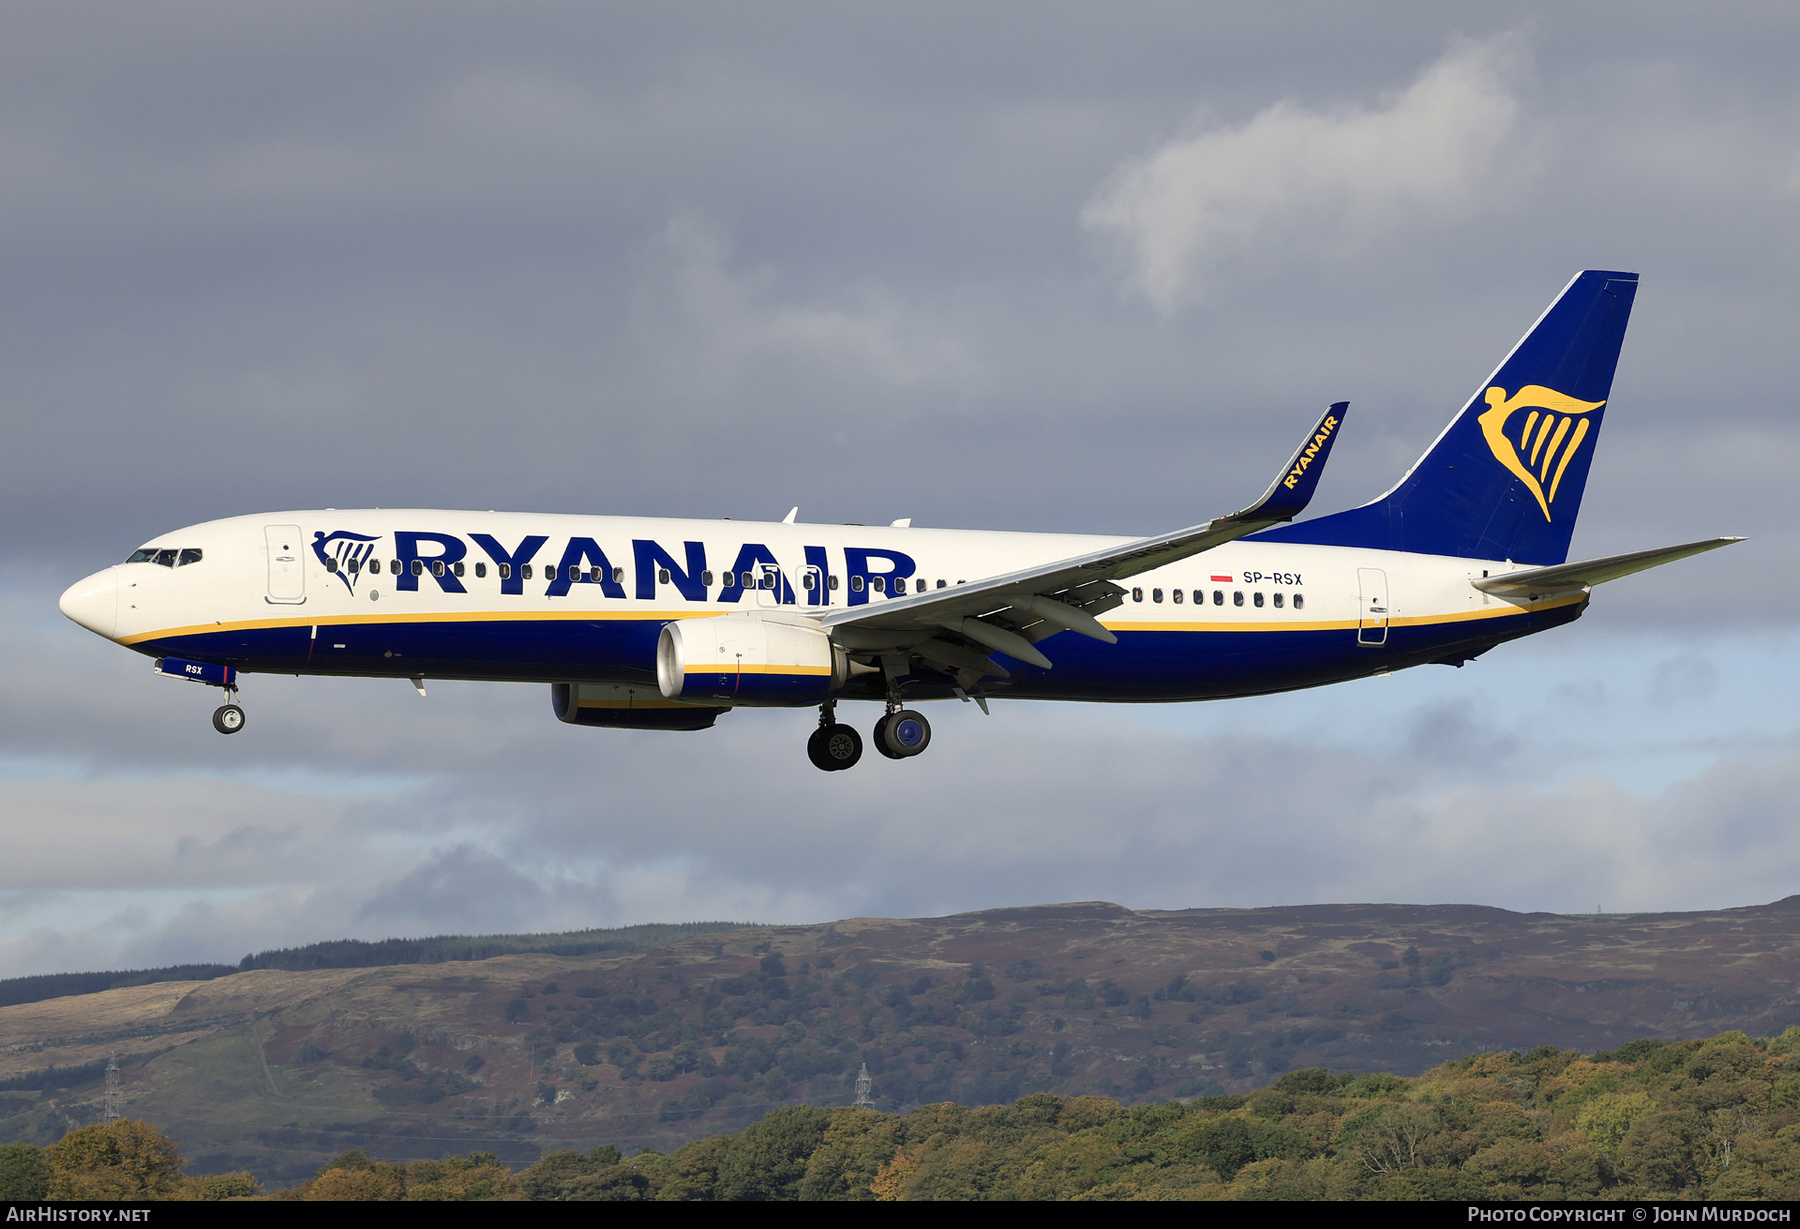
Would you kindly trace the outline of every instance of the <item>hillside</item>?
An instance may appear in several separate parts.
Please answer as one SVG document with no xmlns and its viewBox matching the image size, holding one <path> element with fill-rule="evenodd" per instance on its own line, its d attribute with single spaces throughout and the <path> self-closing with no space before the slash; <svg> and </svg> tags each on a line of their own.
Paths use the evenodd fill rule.
<svg viewBox="0 0 1800 1229">
<path fill-rule="evenodd" d="M 859 1064 L 868 1064 L 877 1104 L 886 1110 L 936 1101 L 1007 1102 L 1032 1091 L 1098 1092 L 1128 1101 L 1251 1090 L 1298 1066 L 1415 1075 L 1455 1055 L 1547 1045 L 1592 1052 L 1640 1037 L 1684 1038 L 1734 1029 L 1765 1037 L 1796 1021 L 1798 897 L 1771 905 L 1706 913 L 1615 916 L 1524 915 L 1480 907 L 1365 905 L 1136 913 L 1110 904 L 1043 906 L 920 920 L 859 919 L 818 926 L 754 927 L 690 937 L 650 952 L 526 955 L 418 966 L 298 971 L 256 969 L 208 981 L 150 984 L 0 1008 L 0 1138 L 46 1142 L 98 1114 L 99 1064 L 118 1051 L 128 1112 L 176 1134 L 201 1171 L 248 1168 L 275 1183 L 299 1177 L 349 1146 L 398 1160 L 491 1149 L 516 1166 L 555 1146 L 669 1147 L 717 1130 L 738 1130 L 776 1104 L 848 1104 Z"/>
</svg>

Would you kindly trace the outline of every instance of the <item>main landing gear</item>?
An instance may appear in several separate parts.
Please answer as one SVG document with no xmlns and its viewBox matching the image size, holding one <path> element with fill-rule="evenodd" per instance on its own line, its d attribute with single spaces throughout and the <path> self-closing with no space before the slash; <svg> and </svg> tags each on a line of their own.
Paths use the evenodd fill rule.
<svg viewBox="0 0 1800 1229">
<path fill-rule="evenodd" d="M 877 749 L 889 759 L 905 759 L 922 753 L 929 745 L 931 734 L 929 724 L 923 715 L 913 710 L 897 709 L 886 714 L 875 724 L 873 735 Z"/>
<path fill-rule="evenodd" d="M 863 739 L 853 727 L 836 721 L 834 713 L 836 700 L 822 703 L 819 728 L 810 736 L 807 747 L 808 757 L 815 766 L 826 771 L 837 771 L 854 766 L 860 759 L 863 749 Z M 899 708 L 896 703 L 876 724 L 873 734 L 876 750 L 889 759 L 905 759 L 922 753 L 929 745 L 931 734 L 929 723 L 923 715 L 913 710 Z"/>
</svg>

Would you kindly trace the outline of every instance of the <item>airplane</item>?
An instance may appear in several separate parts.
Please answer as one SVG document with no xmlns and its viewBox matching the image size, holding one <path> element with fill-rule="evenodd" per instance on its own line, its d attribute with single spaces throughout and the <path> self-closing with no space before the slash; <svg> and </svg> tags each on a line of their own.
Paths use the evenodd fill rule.
<svg viewBox="0 0 1800 1229">
<path fill-rule="evenodd" d="M 1193 701 L 1277 692 L 1378 675 L 1431 662 L 1460 666 L 1499 644 L 1569 623 L 1585 612 L 1594 585 L 1741 540 L 1728 536 L 1568 563 L 1569 547 L 1639 278 L 1629 272 L 1579 272 L 1408 472 L 1387 492 L 1362 506 L 1300 522 L 1346 417 L 1347 402 L 1331 404 L 1261 498 L 1241 512 L 1146 538 L 845 525 L 743 522 L 407 509 L 293 511 L 219 519 L 161 535 L 62 594 L 59 608 L 77 624 L 155 660 L 156 672 L 223 690 L 212 724 L 223 734 L 244 728 L 239 677 L 254 672 L 406 679 L 500 680 L 549 684 L 556 718 L 584 726 L 693 731 L 740 707 L 818 707 L 808 758 L 827 772 L 856 765 L 865 740 L 835 713 L 843 699 L 883 704 L 871 741 L 886 758 L 911 759 L 928 749 L 932 728 L 915 703 L 1003 698 L 1119 702 Z"/>
</svg>

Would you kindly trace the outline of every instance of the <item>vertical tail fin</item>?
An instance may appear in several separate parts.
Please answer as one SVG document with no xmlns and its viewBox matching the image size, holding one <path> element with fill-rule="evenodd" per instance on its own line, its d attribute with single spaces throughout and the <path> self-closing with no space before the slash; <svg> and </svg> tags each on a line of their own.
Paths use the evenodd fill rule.
<svg viewBox="0 0 1800 1229">
<path fill-rule="evenodd" d="M 1579 273 L 1430 448 L 1390 492 L 1366 506 L 1258 534 L 1261 539 L 1353 546 L 1551 565 L 1565 562 L 1637 285 L 1637 274 L 1591 270 Z"/>
</svg>

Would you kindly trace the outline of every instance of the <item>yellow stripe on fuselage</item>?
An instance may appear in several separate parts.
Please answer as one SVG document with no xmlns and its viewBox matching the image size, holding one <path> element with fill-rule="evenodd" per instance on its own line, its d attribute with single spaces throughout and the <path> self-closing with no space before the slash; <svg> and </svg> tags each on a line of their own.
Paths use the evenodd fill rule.
<svg viewBox="0 0 1800 1229">
<path fill-rule="evenodd" d="M 565 610 L 360 614 L 318 618 L 286 618 L 213 623 L 165 629 L 117 638 L 117 643 L 129 645 L 181 636 L 282 628 L 355 626 L 368 624 L 495 623 L 546 621 L 626 621 L 665 622 L 747 612 L 674 610 L 636 611 L 596 610 Z M 1132 622 L 1102 619 L 1103 625 L 1115 632 L 1156 631 L 1237 633 L 1246 632 L 1348 630 L 1361 626 L 1358 620 L 1298 621 L 1275 619 L 1252 621 L 1184 621 Z M 1489 608 L 1437 614 L 1389 617 L 1387 626 L 1423 626 L 1498 618 L 1556 608 L 1587 600 L 1587 593 L 1572 593 L 1533 603 L 1501 603 Z M 746 672 L 763 668 L 745 667 Z"/>
<path fill-rule="evenodd" d="M 1364 625 L 1357 620 L 1307 621 L 1271 620 L 1249 622 L 1129 622 L 1101 620 L 1111 630 L 1120 633 L 1140 631 L 1212 632 L 1245 632 L 1355 630 Z M 1417 616 L 1391 616 L 1386 621 L 1387 626 L 1426 626 L 1496 618 L 1556 608 L 1586 600 L 1586 593 L 1576 593 L 1533 603 L 1505 604 L 1490 608 Z M 1366 626 L 1382 626 L 1379 622 Z"/>
<path fill-rule="evenodd" d="M 734 612 L 656 611 L 487 611 L 481 612 L 403 613 L 376 615 L 349 615 L 325 618 L 289 618 L 222 622 L 173 628 L 117 638 L 116 643 L 131 645 L 147 641 L 188 635 L 303 627 L 338 627 L 377 624 L 413 624 L 491 622 L 496 623 L 540 621 L 671 621 Z"/>
<path fill-rule="evenodd" d="M 729 674 L 733 673 L 749 675 L 808 675 L 825 676 L 831 673 L 830 666 L 815 666 L 741 665 L 734 661 L 714 664 L 688 664 L 684 666 L 684 674 Z"/>
</svg>

